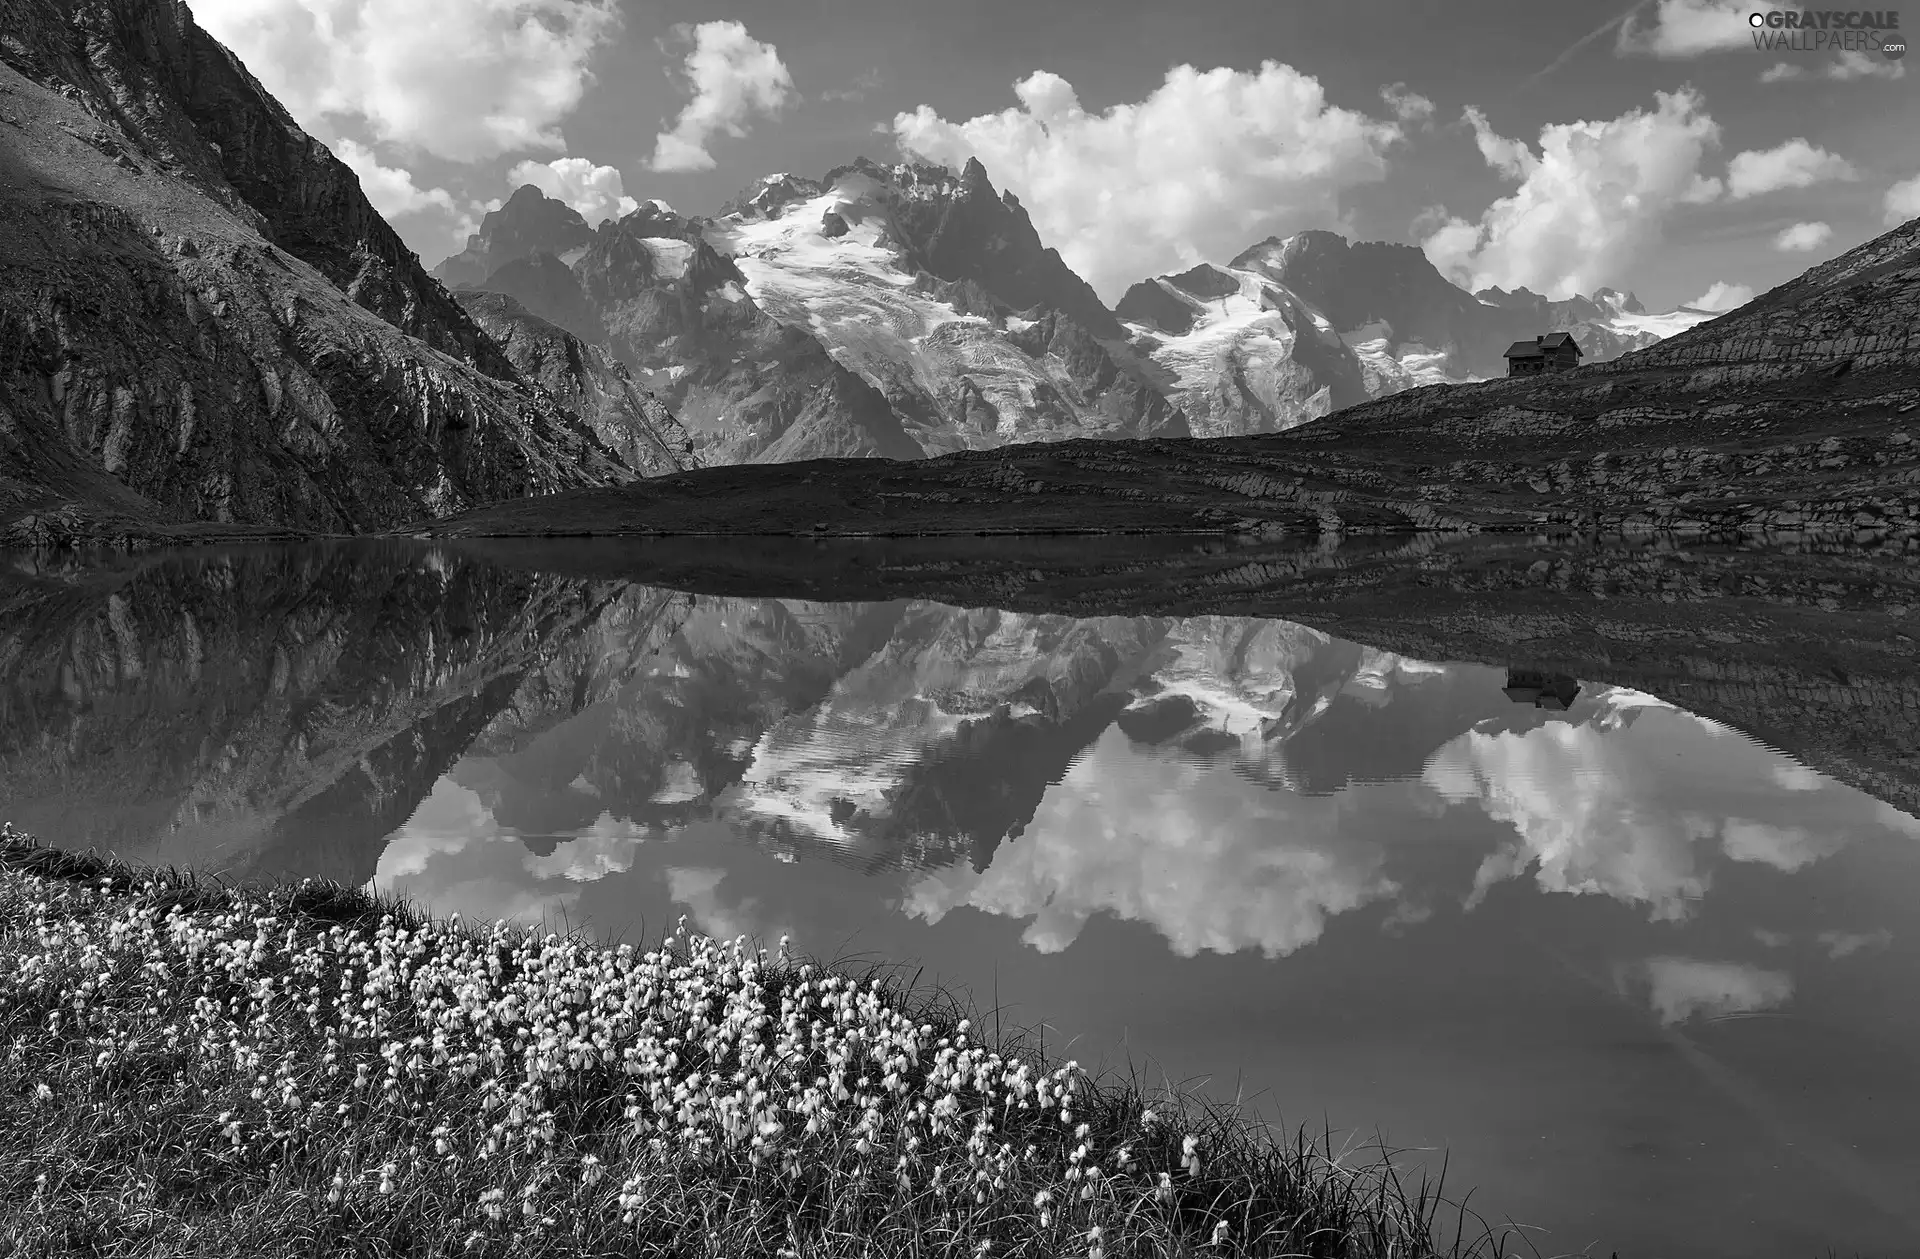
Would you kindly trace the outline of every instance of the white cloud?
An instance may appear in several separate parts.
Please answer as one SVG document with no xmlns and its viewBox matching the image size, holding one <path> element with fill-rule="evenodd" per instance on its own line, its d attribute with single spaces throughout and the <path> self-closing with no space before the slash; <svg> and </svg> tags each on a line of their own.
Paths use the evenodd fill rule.
<svg viewBox="0 0 1920 1259">
<path fill-rule="evenodd" d="M 1755 6 L 1746 0 L 1657 0 L 1650 22 L 1637 21 L 1638 13 L 1630 14 L 1619 28 L 1617 51 L 1622 54 L 1643 54 L 1672 59 L 1685 59 L 1716 51 L 1753 47 L 1749 16 Z M 1782 9 L 1795 7 L 1781 4 Z"/>
<path fill-rule="evenodd" d="M 1021 940 L 1041 953 L 1067 949 L 1097 913 L 1150 925 L 1179 956 L 1258 949 L 1269 958 L 1290 954 L 1319 940 L 1330 917 L 1397 896 L 1400 886 L 1384 875 L 1385 850 L 1361 837 L 1372 829 L 1354 817 L 1368 806 L 1364 791 L 1312 797 L 1268 790 L 1224 765 L 1137 751 L 1119 730 L 1110 728 L 1046 795 L 1022 835 L 1002 841 L 988 869 L 979 875 L 963 865 L 930 872 L 910 887 L 901 906 L 908 915 L 933 923 L 961 905 L 996 915 L 1031 919 Z M 1399 913 L 1404 926 L 1418 920 L 1418 913 Z"/>
<path fill-rule="evenodd" d="M 1883 198 L 1883 212 L 1886 225 L 1896 226 L 1920 215 L 1920 174 L 1909 179 L 1896 183 L 1888 188 Z"/>
<path fill-rule="evenodd" d="M 1838 960 L 1864 949 L 1886 947 L 1891 943 L 1892 933 L 1885 927 L 1872 932 L 1860 933 L 1835 930 L 1820 932 L 1815 939 L 1828 950 L 1830 959 Z"/>
<path fill-rule="evenodd" d="M 1859 175 L 1846 159 L 1811 144 L 1803 138 L 1793 138 L 1769 150 L 1750 150 L 1739 153 L 1729 161 L 1727 171 L 1727 196 L 1734 201 L 1788 188 L 1804 188 L 1820 182 L 1856 180 Z"/>
<path fill-rule="evenodd" d="M 477 204 L 461 204 L 444 188 L 421 189 L 407 169 L 382 165 L 370 148 L 349 139 L 339 139 L 329 146 L 336 156 L 356 174 L 365 195 L 378 213 L 397 229 L 411 247 L 431 261 L 463 247 L 466 236 L 477 229 Z"/>
<path fill-rule="evenodd" d="M 716 163 L 706 147 L 710 139 L 720 132 L 738 138 L 747 135 L 747 122 L 757 115 L 773 115 L 796 100 L 793 82 L 775 47 L 752 38 L 738 21 L 713 21 L 676 28 L 678 35 L 693 42 L 684 59 L 684 72 L 694 93 L 669 131 L 658 132 L 650 167 L 658 171 L 694 171 L 712 169 Z"/>
<path fill-rule="evenodd" d="M 1813 222 L 1799 222 L 1781 230 L 1773 239 L 1773 249 L 1783 252 L 1807 252 L 1817 249 L 1831 238 L 1832 230 L 1829 224 L 1817 221 Z"/>
<path fill-rule="evenodd" d="M 333 120 L 357 117 L 377 141 L 421 149 L 455 161 L 474 161 L 524 149 L 564 149 L 557 124 L 576 107 L 591 79 L 586 64 L 593 50 L 619 28 L 615 0 L 447 0 L 429 5 L 406 0 L 194 0 L 193 13 L 200 24 L 235 53 L 299 122 L 327 139 L 339 136 Z"/>
<path fill-rule="evenodd" d="M 622 174 L 616 167 L 594 164 L 585 158 L 567 157 L 544 163 L 528 160 L 516 164 L 508 174 L 510 188 L 531 183 L 547 196 L 563 201 L 581 214 L 591 228 L 607 219 L 620 217 L 636 209 L 639 202 L 624 193 Z"/>
<path fill-rule="evenodd" d="M 1381 87 L 1380 92 L 1381 99 L 1400 121 L 1408 123 L 1424 123 L 1431 119 L 1435 107 L 1431 100 L 1408 89 L 1404 82 L 1397 82 Z"/>
<path fill-rule="evenodd" d="M 1422 780 L 1444 800 L 1477 807 L 1512 828 L 1513 839 L 1483 860 L 1466 903 L 1470 909 L 1497 884 L 1534 870 L 1534 883 L 1543 892 L 1602 895 L 1646 907 L 1653 919 L 1682 920 L 1711 887 L 1713 868 L 1721 860 L 1796 872 L 1866 837 L 1882 837 L 1903 818 L 1869 796 L 1828 780 L 1811 788 L 1793 775 L 1774 772 L 1792 762 L 1741 734 L 1670 707 L 1639 707 L 1630 725 L 1612 721 L 1611 687 L 1583 694 L 1574 714 L 1592 714 L 1582 721 L 1556 721 L 1522 732 L 1466 733 L 1434 753 Z M 1683 757 L 1689 768 L 1684 776 L 1672 770 Z"/>
<path fill-rule="evenodd" d="M 1341 227 L 1340 197 L 1347 189 L 1385 177 L 1387 148 L 1403 137 L 1399 125 L 1329 104 L 1316 78 L 1268 60 L 1255 72 L 1176 65 L 1146 98 L 1089 114 L 1070 83 L 1053 73 L 1039 70 L 1013 85 L 1021 106 L 953 123 L 926 105 L 893 118 L 893 132 L 903 150 L 955 167 L 976 156 L 996 182 L 1018 194 L 1040 233 L 1105 300 L 1114 301 L 1130 283 L 1151 274 L 1233 256 L 1259 237 L 1313 227 Z"/>
<path fill-rule="evenodd" d="M 1650 990 L 1650 1003 L 1664 1027 L 1680 1023 L 1700 1014 L 1710 1018 L 1743 1013 L 1755 1013 L 1775 1008 L 1791 998 L 1794 986 L 1790 974 L 1739 963 L 1706 961 L 1681 957 L 1652 957 L 1644 963 Z"/>
<path fill-rule="evenodd" d="M 1700 174 L 1702 158 L 1718 140 L 1719 129 L 1694 91 L 1684 90 L 1657 94 L 1654 110 L 1635 109 L 1611 120 L 1551 124 L 1540 130 L 1538 154 L 1524 141 L 1498 136 L 1477 108 L 1464 111 L 1485 163 L 1519 184 L 1512 193 L 1495 201 L 1476 222 L 1455 216 L 1425 238 L 1423 248 L 1435 266 L 1469 288 L 1525 286 L 1557 299 L 1615 283 L 1660 238 L 1666 218 L 1679 206 L 1711 200 L 1721 191 L 1717 182 Z"/>
<path fill-rule="evenodd" d="M 434 209 L 456 212 L 452 195 L 442 188 L 421 189 L 415 183 L 412 174 L 403 168 L 383 166 L 371 149 L 350 139 L 340 139 L 329 146 L 336 156 L 356 173 L 364 194 L 382 216 L 387 218 Z"/>
<path fill-rule="evenodd" d="M 1699 310 L 1718 311 L 1729 311 L 1744 305 L 1755 297 L 1755 291 L 1751 286 L 1715 281 L 1702 295 L 1682 304 Z"/>
</svg>

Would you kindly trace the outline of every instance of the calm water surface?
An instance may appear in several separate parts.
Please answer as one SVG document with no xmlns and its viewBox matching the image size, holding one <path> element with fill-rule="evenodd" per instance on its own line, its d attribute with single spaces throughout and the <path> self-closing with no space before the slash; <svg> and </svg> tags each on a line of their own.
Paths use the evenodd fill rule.
<svg viewBox="0 0 1920 1259">
<path fill-rule="evenodd" d="M 1542 1226 L 1539 1249 L 1646 1257 L 1920 1253 L 1919 820 L 1810 770 L 1734 730 L 1600 678 L 1544 679 L 1552 695 L 1515 687 L 1505 670 L 1400 657 L 1278 619 L 1033 616 L 905 601 L 853 605 L 709 597 L 424 560 L 380 562 L 294 556 L 159 563 L 110 587 L 47 595 L 0 629 L 0 815 L 67 847 L 98 845 L 140 859 L 366 883 L 474 918 L 572 923 L 607 939 L 651 940 L 681 915 L 713 935 L 788 936 L 810 953 L 905 962 L 1065 1044 L 1086 1065 L 1132 1058 L 1157 1076 L 1257 1098 L 1270 1115 L 1450 1155 L 1449 1182 L 1485 1214 Z"/>
</svg>

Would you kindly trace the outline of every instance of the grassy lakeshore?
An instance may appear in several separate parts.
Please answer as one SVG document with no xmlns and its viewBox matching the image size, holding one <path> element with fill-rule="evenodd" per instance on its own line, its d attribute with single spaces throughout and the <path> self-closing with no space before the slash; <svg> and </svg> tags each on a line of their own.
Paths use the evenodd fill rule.
<svg viewBox="0 0 1920 1259">
<path fill-rule="evenodd" d="M 677 930 L 647 952 L 501 924 L 477 928 L 331 883 L 240 889 L 211 878 L 64 852 L 0 826 L 0 1191 L 14 1207 L 0 1219 L 0 1256 L 390 1255 L 787 1257 L 1284 1255 L 1412 1258 L 1532 1253 L 1513 1229 L 1490 1230 L 1428 1182 L 1407 1183 L 1379 1152 L 1341 1150 L 1328 1134 L 1283 1136 L 1245 1112 L 1044 1057 L 1019 1032 L 1001 1036 L 954 995 L 856 971 Z"/>
</svg>

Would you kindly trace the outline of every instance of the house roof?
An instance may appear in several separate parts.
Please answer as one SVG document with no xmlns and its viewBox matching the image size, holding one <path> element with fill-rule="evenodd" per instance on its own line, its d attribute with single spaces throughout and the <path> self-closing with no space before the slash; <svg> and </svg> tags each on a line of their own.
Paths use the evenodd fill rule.
<svg viewBox="0 0 1920 1259">
<path fill-rule="evenodd" d="M 1515 341 L 1504 353 L 1504 357 L 1511 358 L 1543 357 L 1544 352 L 1540 345 L 1533 341 L 1526 341 Z"/>
<path fill-rule="evenodd" d="M 1539 339 L 1539 343 L 1543 349 L 1548 350 L 1558 349 L 1563 346 L 1570 346 L 1576 354 L 1580 353 L 1579 346 L 1569 333 L 1562 331 L 1548 333 Z"/>
</svg>

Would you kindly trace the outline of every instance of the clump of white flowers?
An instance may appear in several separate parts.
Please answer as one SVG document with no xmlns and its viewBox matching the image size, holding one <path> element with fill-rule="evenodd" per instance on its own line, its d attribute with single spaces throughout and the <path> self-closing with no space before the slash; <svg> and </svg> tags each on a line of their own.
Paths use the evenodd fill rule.
<svg viewBox="0 0 1920 1259">
<path fill-rule="evenodd" d="M 193 1104 L 169 1139 L 205 1158 L 264 1175 L 298 1164 L 326 1211 L 365 1213 L 423 1200 L 460 1217 L 446 1228 L 472 1251 L 524 1234 L 583 1236 L 595 1222 L 646 1231 L 696 1218 L 716 1200 L 775 1223 L 765 1252 L 798 1244 L 804 1206 L 814 1220 L 934 1218 L 971 1253 L 1126 1253 L 1126 1229 L 1141 1227 L 1142 1204 L 1168 1218 L 1176 1206 L 1169 1169 L 1201 1176 L 1201 1142 L 1154 1112 L 1105 1104 L 1075 1062 L 1048 1069 L 980 1042 L 965 1018 L 936 1028 L 875 978 L 861 982 L 791 958 L 785 938 L 773 958 L 741 939 L 720 943 L 678 926 L 656 949 L 607 948 L 496 924 L 478 931 L 451 920 L 410 925 L 388 912 L 375 926 L 324 924 L 296 908 L 297 888 L 261 898 L 233 891 L 216 910 L 153 877 L 117 890 L 16 873 L 0 902 L 0 1029 L 34 1019 L 37 1062 L 15 1042 L 6 1070 L 51 1075 L 19 1091 L 44 1110 L 77 1093 L 106 1114 L 125 1065 L 162 1057 L 178 1065 L 172 1089 Z M 1225 1218 L 1185 1221 L 1193 1235 L 1220 1245 L 1228 1235 Z"/>
</svg>

